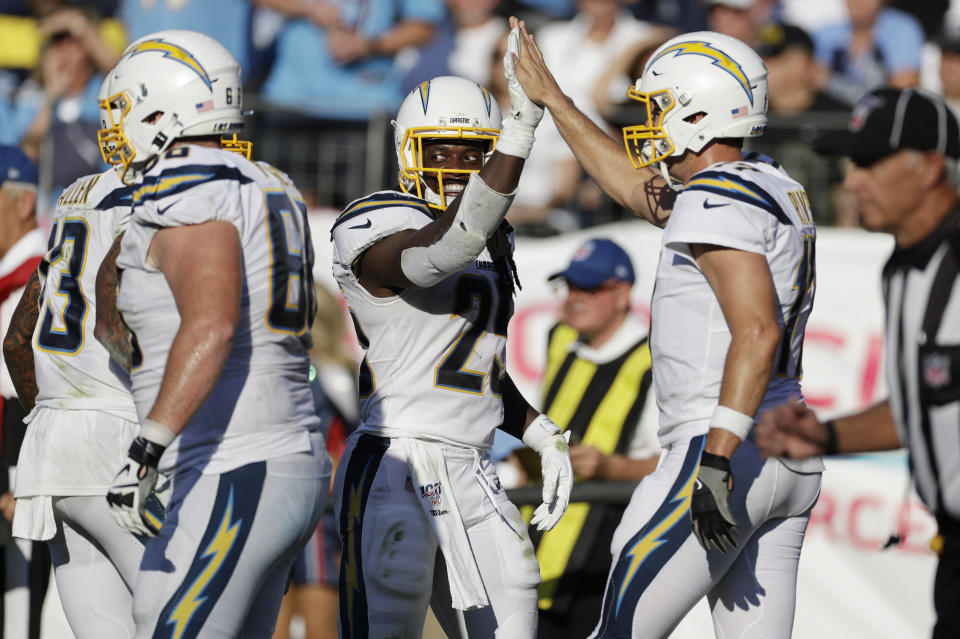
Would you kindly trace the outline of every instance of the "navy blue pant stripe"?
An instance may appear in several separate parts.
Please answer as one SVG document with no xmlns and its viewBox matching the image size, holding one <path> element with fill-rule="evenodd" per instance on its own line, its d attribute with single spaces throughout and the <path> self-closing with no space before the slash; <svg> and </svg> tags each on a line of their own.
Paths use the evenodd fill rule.
<svg viewBox="0 0 960 639">
<path fill-rule="evenodd" d="M 221 475 L 209 522 L 187 573 L 180 585 L 161 613 L 153 634 L 154 639 L 191 639 L 200 637 L 205 622 L 233 574 L 253 524 L 266 476 L 266 461 L 250 464 Z"/>
<path fill-rule="evenodd" d="M 607 586 L 601 617 L 602 627 L 598 637 L 605 639 L 631 639 L 633 616 L 638 601 L 646 588 L 692 532 L 687 505 L 681 517 L 655 537 L 660 543 L 645 556 L 639 555 L 639 543 L 677 510 L 679 494 L 697 471 L 706 436 L 701 435 L 691 440 L 679 474 L 656 512 L 639 531 L 626 542 L 616 560 L 616 565 Z"/>
<path fill-rule="evenodd" d="M 371 487 L 389 443 L 388 439 L 366 434 L 360 436 L 350 456 L 343 483 L 340 508 L 340 530 L 342 545 L 340 573 L 338 586 L 341 639 L 366 639 L 369 635 L 369 622 L 363 571 L 361 547 L 365 511 Z"/>
</svg>

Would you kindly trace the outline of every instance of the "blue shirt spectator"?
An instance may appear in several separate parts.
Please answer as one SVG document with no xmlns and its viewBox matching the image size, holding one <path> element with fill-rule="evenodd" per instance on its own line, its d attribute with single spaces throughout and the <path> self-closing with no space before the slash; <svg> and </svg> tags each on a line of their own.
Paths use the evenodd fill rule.
<svg viewBox="0 0 960 639">
<path fill-rule="evenodd" d="M 288 22 L 278 40 L 274 65 L 260 92 L 272 104 L 294 108 L 313 115 L 336 119 L 363 120 L 378 112 L 392 112 L 403 98 L 401 85 L 402 71 L 397 68 L 394 55 L 402 46 L 425 44 L 433 35 L 435 26 L 445 18 L 443 0 L 385 0 L 378 2 L 358 2 L 354 0 L 331 1 L 338 15 L 336 22 L 322 27 L 307 19 L 299 18 Z"/>
<path fill-rule="evenodd" d="M 882 2 L 876 0 L 875 11 L 866 11 L 862 18 L 851 11 L 851 20 L 819 29 L 812 33 L 815 44 L 815 57 L 827 79 L 825 90 L 831 96 L 851 105 L 871 89 L 886 85 L 902 88 L 919 83 L 920 58 L 925 37 L 919 21 L 910 14 L 890 8 L 882 8 Z"/>
</svg>

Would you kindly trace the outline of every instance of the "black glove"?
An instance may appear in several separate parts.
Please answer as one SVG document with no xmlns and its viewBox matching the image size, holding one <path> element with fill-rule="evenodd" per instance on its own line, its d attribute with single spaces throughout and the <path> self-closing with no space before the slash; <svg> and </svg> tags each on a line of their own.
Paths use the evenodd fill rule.
<svg viewBox="0 0 960 639">
<path fill-rule="evenodd" d="M 711 544 L 722 554 L 738 545 L 732 533 L 740 532 L 730 511 L 730 497 L 733 487 L 733 478 L 729 459 L 724 457 L 704 452 L 701 457 L 698 473 L 693 491 L 690 513 L 694 535 L 707 552 L 711 549 Z"/>
</svg>

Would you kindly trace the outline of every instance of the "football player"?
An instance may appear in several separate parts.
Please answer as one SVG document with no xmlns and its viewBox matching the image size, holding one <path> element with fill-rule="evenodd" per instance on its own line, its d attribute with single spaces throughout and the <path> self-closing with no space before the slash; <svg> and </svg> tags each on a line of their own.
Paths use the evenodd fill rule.
<svg viewBox="0 0 960 639">
<path fill-rule="evenodd" d="M 652 304 L 651 352 L 660 420 L 659 438 L 666 452 L 655 472 L 640 481 L 611 544 L 614 558 L 606 589 L 602 615 L 593 637 L 665 637 L 704 594 L 708 597 L 718 636 L 791 637 L 797 568 L 805 527 L 819 494 L 821 460 L 763 459 L 749 436 L 759 409 L 800 394 L 802 340 L 815 289 L 815 228 L 805 189 L 774 162 L 741 151 L 744 138 L 761 135 L 766 127 L 767 71 L 756 52 L 737 39 L 708 31 L 679 35 L 655 50 L 628 96 L 643 105 L 644 123 L 623 129 L 627 152 L 584 117 L 558 88 L 532 39 L 525 34 L 517 75 L 531 98 L 550 109 L 558 127 L 584 167 L 613 198 L 665 229 Z M 659 168 L 659 180 L 680 192 L 672 203 L 649 195 L 657 177 L 651 167 Z"/>
<path fill-rule="evenodd" d="M 499 107 L 486 89 L 466 79 L 444 75 L 422 83 L 402 102 L 393 125 L 400 170 L 400 186 L 371 194 L 348 205 L 332 227 L 334 274 L 345 295 L 365 357 L 360 366 L 360 426 L 349 440 L 337 472 L 334 497 L 343 545 L 339 579 L 341 637 L 420 637 L 428 602 L 449 637 L 471 636 L 529 638 L 536 636 L 538 568 L 524 520 L 505 494 L 488 455 L 495 428 L 502 424 L 540 453 L 544 474 L 543 502 L 533 519 L 543 530 L 553 527 L 566 509 L 573 476 L 566 441 L 554 423 L 528 406 L 506 373 L 505 344 L 516 278 L 512 257 L 512 229 L 504 220 L 542 113 L 523 93 L 512 72 L 512 52 L 506 72 L 511 85 L 511 113 L 502 124 Z M 511 51 L 516 51 L 520 31 L 513 32 Z"/>
<path fill-rule="evenodd" d="M 26 420 L 29 424 L 20 451 L 14 494 L 17 504 L 12 533 L 17 537 L 48 542 L 62 606 L 76 637 L 129 637 L 133 634 L 132 589 L 143 550 L 143 541 L 114 524 L 104 497 L 114 476 L 116 463 L 136 435 L 138 422 L 126 371 L 111 361 L 110 355 L 94 337 L 96 312 L 95 291 L 97 269 L 130 216 L 131 191 L 112 168 L 102 173 L 80 178 L 62 193 L 52 218 L 47 253 L 31 278 L 12 319 L 4 346 L 7 361 L 21 401 L 30 412 Z M 153 527 L 159 526 L 162 513 L 157 508 L 144 513 Z"/>
<path fill-rule="evenodd" d="M 132 43 L 106 78 L 103 103 L 110 120 L 99 135 L 103 156 L 131 187 L 132 216 L 114 264 L 106 259 L 100 275 L 108 279 L 115 268 L 122 274 L 114 314 L 103 308 L 101 335 L 130 360 L 132 389 L 140 426 L 106 496 L 115 519 L 129 531 L 149 537 L 155 533 L 143 518 L 144 503 L 162 471 L 172 482 L 166 520 L 156 536 L 147 542 L 134 590 L 135 636 L 270 636 L 294 557 L 316 527 L 326 499 L 330 469 L 309 384 L 309 327 L 316 309 L 312 288 L 313 255 L 304 202 L 297 189 L 281 171 L 220 148 L 221 136 L 242 128 L 240 66 L 218 41 L 193 31 L 170 30 L 153 33 Z"/>
</svg>

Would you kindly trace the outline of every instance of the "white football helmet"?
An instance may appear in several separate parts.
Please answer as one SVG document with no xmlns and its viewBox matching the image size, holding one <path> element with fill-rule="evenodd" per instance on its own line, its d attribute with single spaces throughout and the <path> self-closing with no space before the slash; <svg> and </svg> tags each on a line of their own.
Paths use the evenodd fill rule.
<svg viewBox="0 0 960 639">
<path fill-rule="evenodd" d="M 497 102 L 487 89 L 470 80 L 453 76 L 440 76 L 422 83 L 404 99 L 392 124 L 395 130 L 395 146 L 399 163 L 399 179 L 403 192 L 414 193 L 435 208 L 444 209 L 460 192 L 444 188 L 445 175 L 475 172 L 470 170 L 427 168 L 423 167 L 423 147 L 430 141 L 440 138 L 486 141 L 488 145 L 484 156 L 486 161 L 493 152 L 501 128 L 501 113 Z M 424 182 L 424 174 L 435 174 L 439 184 L 439 194 Z"/>
<path fill-rule="evenodd" d="M 692 32 L 675 37 L 663 44 L 652 54 L 635 86 L 628 89 L 628 97 L 645 104 L 647 117 L 645 124 L 631 126 L 623 128 L 623 136 L 630 159 L 636 168 L 647 166 L 671 156 L 680 156 L 688 151 L 699 152 L 712 140 L 724 138 L 740 138 L 760 136 L 766 128 L 768 100 L 767 70 L 761 59 L 748 45 L 733 37 L 713 32 Z M 697 114 L 704 114 L 697 122 L 692 121 Z"/>
<path fill-rule="evenodd" d="M 118 169 L 125 182 L 136 178 L 147 163 L 168 148 L 177 138 L 225 134 L 234 136 L 243 127 L 240 65 L 227 49 L 216 40 L 204 34 L 188 30 L 163 30 L 141 37 L 127 48 L 114 68 L 107 74 L 100 91 L 101 128 L 98 138 L 104 161 Z"/>
</svg>

